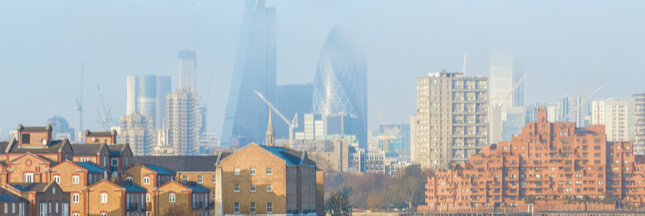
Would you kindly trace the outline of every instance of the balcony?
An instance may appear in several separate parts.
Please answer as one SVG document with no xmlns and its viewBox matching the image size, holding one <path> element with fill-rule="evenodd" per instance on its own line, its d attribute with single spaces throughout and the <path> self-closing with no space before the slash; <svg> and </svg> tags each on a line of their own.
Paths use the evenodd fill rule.
<svg viewBox="0 0 645 216">
<path fill-rule="evenodd" d="M 202 209 L 204 206 L 204 202 L 194 202 L 193 209 Z"/>
<path fill-rule="evenodd" d="M 207 204 L 205 208 L 206 210 L 213 209 L 214 209 L 214 204 L 215 203 L 211 202 Z"/>
<path fill-rule="evenodd" d="M 134 202 L 133 203 L 129 203 L 129 204 L 126 209 L 126 211 L 137 211 L 138 209 L 138 203 Z"/>
</svg>

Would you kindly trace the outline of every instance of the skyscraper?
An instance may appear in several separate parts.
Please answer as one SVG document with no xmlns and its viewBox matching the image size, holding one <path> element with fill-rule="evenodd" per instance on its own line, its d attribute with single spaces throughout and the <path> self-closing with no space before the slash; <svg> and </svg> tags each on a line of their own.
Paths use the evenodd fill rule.
<svg viewBox="0 0 645 216">
<path fill-rule="evenodd" d="M 156 128 L 162 128 L 166 113 L 166 97 L 171 91 L 171 78 L 168 76 L 155 76 L 147 75 L 143 76 L 127 76 L 126 116 L 137 112 L 145 116 L 150 116 L 152 119 L 151 125 Z"/>
<path fill-rule="evenodd" d="M 352 119 L 348 122 L 344 122 L 345 134 L 356 135 L 360 148 L 367 148 L 367 72 L 366 61 L 362 53 L 340 27 L 336 26 L 332 30 L 328 36 L 321 52 L 316 73 L 314 79 L 313 104 L 314 114 L 321 114 L 325 120 L 328 115 L 345 114 Z"/>
<path fill-rule="evenodd" d="M 283 85 L 277 86 L 277 103 L 273 105 L 291 122 L 296 113 L 298 114 L 298 125 L 300 129 L 304 126 L 304 114 L 311 113 L 313 112 L 312 96 L 313 96 L 313 84 L 304 84 L 302 85 Z M 275 131 L 275 136 L 278 138 L 288 138 L 289 134 L 289 126 L 280 120 L 278 118 L 274 125 Z"/>
<path fill-rule="evenodd" d="M 487 81 L 486 77 L 465 77 L 463 73 L 449 73 L 444 71 L 440 73 L 432 73 L 425 77 L 417 78 L 417 109 L 415 130 L 416 134 L 415 149 L 415 162 L 426 168 L 445 168 L 452 162 L 465 162 L 470 155 L 481 153 L 483 146 L 487 145 L 488 137 Z"/>
<path fill-rule="evenodd" d="M 186 89 L 179 89 L 174 93 L 167 95 L 167 114 L 166 118 L 167 140 L 168 146 L 173 147 L 175 155 L 188 155 L 197 154 L 199 151 L 199 138 L 202 118 L 201 117 L 199 107 L 199 97 L 197 93 L 190 92 Z"/>
<path fill-rule="evenodd" d="M 523 84 L 521 80 L 524 74 L 518 65 L 512 54 L 501 54 L 497 53 L 492 55 L 490 59 L 489 82 L 489 89 L 490 93 L 489 104 L 490 129 L 489 138 L 490 138 L 489 143 L 496 143 L 502 140 L 503 128 L 503 122 L 507 120 L 507 109 L 510 107 L 519 106 L 523 106 Z"/>
<path fill-rule="evenodd" d="M 243 146 L 251 142 L 262 143 L 265 139 L 268 114 L 267 106 L 253 91 L 259 91 L 270 103 L 275 103 L 276 85 L 276 12 L 275 8 L 266 8 L 263 0 L 247 0 L 244 10 L 244 15 L 238 48 L 228 100 L 221 137 L 221 146 L 229 146 L 231 139 L 237 145 Z"/>
<path fill-rule="evenodd" d="M 634 146 L 634 154 L 641 155 L 645 155 L 645 93 L 633 94 L 631 109 L 632 117 L 631 122 L 632 138 Z"/>
<path fill-rule="evenodd" d="M 591 119 L 589 106 L 589 102 L 586 98 L 582 97 L 577 97 L 568 95 L 558 100 L 556 108 L 556 121 L 561 122 L 575 122 L 577 127 L 587 127 L 589 124 Z"/>
<path fill-rule="evenodd" d="M 121 142 L 129 144 L 133 154 L 139 156 L 152 154 L 154 146 L 156 145 L 156 138 L 157 132 L 154 128 L 153 122 L 153 118 L 150 116 L 144 116 L 138 113 L 132 113 L 126 116 L 122 116 L 120 120 L 120 136 Z"/>
<path fill-rule="evenodd" d="M 605 132 L 607 141 L 630 141 L 631 137 L 630 136 L 630 108 L 628 100 L 617 100 L 613 98 L 602 100 L 596 100 L 592 101 L 592 106 L 591 125 L 605 125 Z"/>
<path fill-rule="evenodd" d="M 196 73 L 197 67 L 196 56 L 196 52 L 191 50 L 183 50 L 178 52 L 177 57 L 179 64 L 179 89 L 186 89 L 191 92 L 196 92 Z"/>
</svg>

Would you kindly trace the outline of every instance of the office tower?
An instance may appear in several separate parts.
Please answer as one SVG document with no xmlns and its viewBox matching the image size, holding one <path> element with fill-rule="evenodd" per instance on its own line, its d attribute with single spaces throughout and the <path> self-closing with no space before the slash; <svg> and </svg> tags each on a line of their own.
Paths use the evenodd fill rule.
<svg viewBox="0 0 645 216">
<path fill-rule="evenodd" d="M 386 145 L 383 149 L 386 152 L 392 152 L 401 153 L 405 150 L 409 150 L 410 128 L 410 124 L 379 124 L 378 136 L 385 139 L 379 139 L 387 142 L 383 144 Z M 407 151 L 406 153 L 403 155 L 407 155 Z"/>
<path fill-rule="evenodd" d="M 152 117 L 152 126 L 156 128 L 162 128 L 166 114 L 166 97 L 171 91 L 171 78 L 168 76 L 154 76 L 147 75 L 143 76 L 127 76 L 127 83 L 126 110 L 126 115 L 132 114 L 137 112 L 143 115 Z"/>
<path fill-rule="evenodd" d="M 587 127 L 589 124 L 591 119 L 589 106 L 589 102 L 586 98 L 580 97 L 576 97 L 568 95 L 558 100 L 556 108 L 556 121 L 563 122 L 575 122 L 577 127 Z"/>
<path fill-rule="evenodd" d="M 357 136 L 360 148 L 367 148 L 367 71 L 366 62 L 363 55 L 341 28 L 336 25 L 332 30 L 327 38 L 320 55 L 317 70 L 314 79 L 313 104 L 314 113 L 322 115 L 324 120 L 328 116 L 333 115 L 344 114 L 353 120 L 345 123 L 347 134 L 352 134 Z"/>
<path fill-rule="evenodd" d="M 489 129 L 490 131 L 489 136 L 490 138 L 489 143 L 496 143 L 502 140 L 503 128 L 503 122 L 507 120 L 507 109 L 510 107 L 516 107 L 523 106 L 523 84 L 521 80 L 524 75 L 517 63 L 512 54 L 493 54 L 490 59 L 489 84 L 489 90 L 490 94 L 489 105 Z"/>
<path fill-rule="evenodd" d="M 237 54 L 229 94 L 225 117 L 220 140 L 223 146 L 228 146 L 231 141 L 236 145 L 243 146 L 251 142 L 260 143 L 264 141 L 268 116 L 267 105 L 253 92 L 258 90 L 270 103 L 275 103 L 276 85 L 276 12 L 275 8 L 265 8 L 264 0 L 247 0 L 245 8 Z"/>
<path fill-rule="evenodd" d="M 630 141 L 630 108 L 628 100 L 618 100 L 611 98 L 603 100 L 596 100 L 592 101 L 592 106 L 591 125 L 605 125 L 605 133 L 607 137 L 607 141 Z"/>
<path fill-rule="evenodd" d="M 299 132 L 295 132 L 294 135 L 295 139 L 308 140 L 313 140 L 319 136 L 323 136 L 327 135 L 325 132 L 325 125 L 324 121 L 319 114 L 306 113 L 302 116 L 304 120 L 303 125 L 299 126 L 300 127 Z M 335 133 L 332 135 L 344 135 L 339 133 Z"/>
<path fill-rule="evenodd" d="M 488 113 L 487 106 L 487 77 L 467 77 L 462 73 L 449 73 L 444 70 L 440 73 L 431 73 L 425 77 L 417 78 L 417 122 L 415 126 L 416 137 L 415 162 L 426 168 L 446 168 L 450 162 L 465 162 L 470 155 L 481 153 L 483 146 L 487 145 L 488 138 L 487 117 Z"/>
<path fill-rule="evenodd" d="M 416 149 L 418 149 L 418 147 L 416 144 L 417 139 L 416 138 L 416 130 L 417 132 L 416 125 L 417 125 L 416 116 L 410 116 L 410 141 L 410 149 L 409 147 L 410 155 L 410 160 L 411 162 L 415 162 L 417 161 L 416 157 L 417 157 Z"/>
<path fill-rule="evenodd" d="M 196 52 L 192 50 L 181 50 L 183 51 L 178 51 L 177 56 L 178 61 L 179 65 L 179 89 L 185 89 L 191 92 L 196 92 L 196 73 L 197 67 L 196 56 Z"/>
<path fill-rule="evenodd" d="M 53 138 L 56 140 L 61 140 L 66 138 L 70 140 L 71 142 L 76 140 L 75 139 L 75 129 L 69 127 L 67 120 L 58 114 L 53 117 L 47 120 L 47 121 L 46 125 L 51 125 L 53 129 L 52 134 L 53 132 Z"/>
<path fill-rule="evenodd" d="M 525 125 L 526 121 L 526 112 L 524 107 L 508 107 L 506 110 L 506 120 L 503 121 L 502 130 L 502 141 L 510 141 L 514 135 L 521 134 L 521 128 Z"/>
<path fill-rule="evenodd" d="M 199 104 L 199 97 L 197 93 L 190 92 L 186 89 L 179 89 L 174 93 L 167 95 L 167 113 L 166 120 L 167 140 L 168 146 L 173 147 L 175 155 L 188 155 L 197 154 L 199 145 L 199 137 L 202 119 L 200 115 Z"/>
<path fill-rule="evenodd" d="M 538 111 L 541 109 L 545 109 L 547 112 L 547 121 L 551 122 L 555 122 L 556 120 L 556 109 L 557 105 L 553 104 L 537 103 L 536 104 L 530 105 L 525 106 L 525 112 L 526 110 L 525 118 L 526 118 L 525 122 L 536 122 L 538 118 Z"/>
<path fill-rule="evenodd" d="M 128 143 L 134 155 L 141 156 L 145 155 L 149 155 L 153 153 L 153 149 L 157 142 L 156 139 L 157 132 L 154 128 L 152 117 L 148 116 L 144 116 L 138 113 L 132 113 L 126 116 L 122 116 L 120 120 L 120 139 L 122 143 Z"/>
<path fill-rule="evenodd" d="M 309 113 L 313 113 L 312 97 L 313 95 L 313 84 L 305 84 L 301 85 L 281 85 L 277 86 L 277 101 L 274 105 L 287 119 L 290 123 L 296 114 L 298 114 L 298 128 L 302 128 L 304 125 L 304 114 Z M 279 138 L 288 139 L 289 133 L 289 126 L 280 119 L 276 119 L 276 123 L 274 125 L 276 137 Z"/>
<path fill-rule="evenodd" d="M 637 94 L 634 94 L 632 100 L 631 111 L 632 115 L 631 124 L 632 138 L 634 145 L 634 154 L 641 155 L 645 155 L 645 93 L 641 93 Z"/>
</svg>

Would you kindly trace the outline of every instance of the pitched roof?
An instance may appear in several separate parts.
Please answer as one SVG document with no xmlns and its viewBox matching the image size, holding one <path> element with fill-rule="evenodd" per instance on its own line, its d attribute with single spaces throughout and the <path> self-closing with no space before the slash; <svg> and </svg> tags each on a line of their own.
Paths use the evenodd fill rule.
<svg viewBox="0 0 645 216">
<path fill-rule="evenodd" d="M 0 141 L 0 153 L 2 153 L 3 154 L 7 148 L 8 144 L 9 146 L 9 141 Z"/>
<path fill-rule="evenodd" d="M 86 135 L 93 136 L 112 136 L 112 131 L 88 131 L 90 130 L 86 131 Z"/>
<path fill-rule="evenodd" d="M 10 191 L 0 187 L 0 202 L 28 202 L 28 200 L 22 197 L 21 196 Z"/>
<path fill-rule="evenodd" d="M 101 148 L 104 144 L 71 144 L 74 154 L 74 156 L 95 156 L 99 153 Z"/>
<path fill-rule="evenodd" d="M 157 165 L 162 167 L 168 170 L 176 172 L 183 172 L 216 171 L 215 166 L 219 156 L 213 155 L 211 156 L 135 156 L 133 160 L 136 163 L 148 165 Z"/>
<path fill-rule="evenodd" d="M 210 192 L 210 189 L 209 189 L 198 184 L 193 182 L 188 182 L 190 183 L 183 184 L 188 187 L 194 192 Z"/>
<path fill-rule="evenodd" d="M 158 173 L 156 174 L 163 175 L 175 175 L 175 172 L 170 171 L 161 166 L 157 165 L 153 165 L 147 164 L 149 165 L 143 165 L 153 170 Z"/>
<path fill-rule="evenodd" d="M 283 147 L 267 146 L 258 146 L 269 152 L 283 160 L 288 164 L 286 165 L 298 165 L 300 162 L 300 157 L 293 154 L 297 154 L 297 152 L 288 149 Z"/>
<path fill-rule="evenodd" d="M 55 140 L 51 141 L 50 145 L 46 147 L 42 147 L 20 148 L 19 149 L 17 145 L 12 145 L 10 148 L 9 153 L 19 153 L 17 154 L 30 152 L 36 154 L 47 154 L 58 153 L 59 151 L 65 143 L 69 144 L 69 141 L 66 139 L 62 140 Z"/>
<path fill-rule="evenodd" d="M 43 132 L 47 131 L 47 127 L 40 127 L 34 126 L 36 127 L 22 127 L 22 131 L 29 132 Z"/>
<path fill-rule="evenodd" d="M 54 183 L 53 181 L 49 183 L 13 183 L 9 185 L 22 192 L 27 192 L 32 191 L 39 192 L 43 192 L 48 188 L 49 184 L 53 184 Z"/>
<path fill-rule="evenodd" d="M 127 192 L 147 192 L 147 189 L 141 187 L 131 182 L 121 182 L 117 183 L 117 185 L 127 190 L 125 191 Z"/>
<path fill-rule="evenodd" d="M 93 173 L 104 173 L 106 170 L 103 168 L 92 162 L 76 162 L 76 164 L 88 170 L 88 172 Z"/>
<path fill-rule="evenodd" d="M 111 157 L 120 156 L 123 151 L 125 151 L 127 144 L 109 144 L 111 145 L 107 145 L 107 146 L 110 151 L 110 155 Z"/>
</svg>

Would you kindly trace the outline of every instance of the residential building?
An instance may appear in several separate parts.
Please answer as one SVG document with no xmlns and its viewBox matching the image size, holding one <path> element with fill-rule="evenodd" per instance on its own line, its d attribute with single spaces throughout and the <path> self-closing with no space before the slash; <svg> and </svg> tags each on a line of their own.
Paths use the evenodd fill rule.
<svg viewBox="0 0 645 216">
<path fill-rule="evenodd" d="M 503 122 L 507 120 L 507 109 L 510 107 L 519 107 L 523 106 L 524 87 L 522 81 L 524 74 L 515 57 L 509 53 L 494 53 L 490 59 L 489 82 L 488 90 L 489 90 L 489 143 L 496 143 L 503 140 Z"/>
<path fill-rule="evenodd" d="M 94 131 L 94 132 L 87 129 L 85 132 L 85 144 L 99 144 L 103 143 L 108 144 L 113 144 L 117 143 L 117 136 L 118 134 L 116 130 L 106 131 Z"/>
<path fill-rule="evenodd" d="M 174 93 L 167 95 L 167 114 L 166 118 L 167 140 L 167 145 L 173 148 L 175 155 L 188 155 L 195 154 L 199 149 L 199 137 L 202 119 L 199 110 L 199 97 L 197 93 L 190 92 L 184 89 L 179 89 Z"/>
<path fill-rule="evenodd" d="M 69 215 L 70 209 L 69 201 L 70 193 L 62 191 L 60 187 L 54 182 L 47 183 L 13 183 L 7 186 L 5 189 L 17 194 L 30 201 L 29 205 L 25 207 L 25 213 L 29 213 L 31 215 L 40 215 L 63 216 Z M 12 210 L 12 214 L 19 215 L 19 212 L 22 207 L 18 204 L 16 207 L 17 214 Z"/>
<path fill-rule="evenodd" d="M 121 181 L 113 182 L 105 179 L 87 187 L 88 199 L 87 208 L 90 215 L 120 215 L 124 216 L 129 215 L 138 215 L 143 216 L 150 210 L 146 208 L 145 196 L 146 189 L 126 181 Z"/>
<path fill-rule="evenodd" d="M 326 125 L 333 125 L 327 118 L 329 116 L 347 116 L 352 121 L 343 121 L 343 126 L 340 134 L 356 135 L 360 148 L 367 149 L 367 69 L 365 57 L 362 52 L 355 44 L 349 36 L 338 25 L 332 29 L 325 42 L 321 51 L 316 72 L 314 77 L 313 94 L 313 113 L 322 115 L 322 119 L 327 119 Z M 328 129 L 325 134 L 335 134 Z"/>
<path fill-rule="evenodd" d="M 182 184 L 172 180 L 152 190 L 153 194 L 151 198 L 152 202 L 157 203 L 153 208 L 151 216 L 158 213 L 162 215 L 167 214 L 170 212 L 181 215 L 210 215 L 209 211 L 213 208 L 211 200 L 209 197 L 210 191 L 209 189 L 199 185 L 191 183 L 189 184 Z"/>
<path fill-rule="evenodd" d="M 30 202 L 26 198 L 22 197 L 20 193 L 15 192 L 11 190 L 0 187 L 0 210 L 4 215 L 19 216 L 32 215 L 29 210 L 29 206 Z"/>
<path fill-rule="evenodd" d="M 440 73 L 431 73 L 425 77 L 417 78 L 417 121 L 415 127 L 416 136 L 415 163 L 419 164 L 424 168 L 432 168 L 447 167 L 450 162 L 466 162 L 470 155 L 481 153 L 482 147 L 488 145 L 488 124 L 487 81 L 486 77 L 467 77 L 462 73 L 449 73 L 444 70 Z"/>
<path fill-rule="evenodd" d="M 634 154 L 641 155 L 645 155 L 645 93 L 641 93 L 637 94 L 634 94 L 632 99 L 631 106 L 631 111 L 632 115 L 631 120 L 631 132 L 632 138 L 634 145 Z"/>
<path fill-rule="evenodd" d="M 581 127 L 585 127 L 589 125 L 591 121 L 591 110 L 589 106 L 589 100 L 585 97 L 578 97 L 568 95 L 558 100 L 556 108 L 556 121 L 563 122 L 574 122 Z"/>
<path fill-rule="evenodd" d="M 645 164 L 643 159 L 634 156 L 631 142 L 618 141 L 614 142 L 607 142 L 604 125 L 592 125 L 586 128 L 576 127 L 576 122 L 548 122 L 546 110 L 539 110 L 538 121 L 527 123 L 520 134 L 512 137 L 511 141 L 505 141 L 485 147 L 483 154 L 471 155 L 468 162 L 456 164 L 451 170 L 438 170 L 433 177 L 429 178 L 426 187 L 426 206 L 418 210 L 422 212 L 437 212 L 468 211 L 476 208 L 480 211 L 504 208 L 527 209 L 527 205 L 533 205 L 536 211 L 544 211 L 566 209 L 573 209 L 577 203 L 570 200 L 590 200 L 598 202 L 613 195 L 625 206 L 641 206 L 644 200 L 643 191 L 645 185 L 638 183 L 643 181 Z M 611 204 L 607 210 L 613 209 L 617 205 Z"/>
<path fill-rule="evenodd" d="M 605 133 L 607 136 L 607 141 L 631 141 L 630 130 L 630 102 L 626 100 L 618 100 L 611 98 L 603 100 L 596 100 L 592 101 L 592 106 L 591 125 L 605 125 Z"/>
<path fill-rule="evenodd" d="M 171 76 L 164 76 L 147 75 L 143 76 L 127 76 L 127 83 L 126 108 L 126 116 L 134 113 L 138 113 L 144 116 L 148 116 L 152 118 L 152 123 L 153 128 L 158 129 L 162 128 L 163 126 L 166 114 L 166 96 L 171 93 Z"/>
<path fill-rule="evenodd" d="M 328 149 L 325 151 L 312 152 L 308 152 L 310 159 L 316 162 L 317 167 L 322 170 L 327 171 L 345 172 L 349 171 L 349 165 L 350 155 L 355 152 L 354 147 L 350 147 L 348 140 L 333 140 L 333 149 Z"/>
<path fill-rule="evenodd" d="M 69 212 L 73 215 L 75 214 L 82 215 L 88 215 L 87 206 L 88 200 L 86 187 L 107 178 L 107 170 L 92 162 L 72 162 L 68 160 L 57 164 L 45 170 L 49 172 L 48 182 L 55 182 L 59 186 L 61 190 L 70 194 L 69 200 L 70 208 Z"/>
<path fill-rule="evenodd" d="M 157 130 L 155 129 L 153 124 L 152 117 L 148 116 L 144 116 L 138 113 L 133 113 L 126 116 L 121 117 L 121 123 L 120 125 L 121 129 L 120 138 L 122 143 L 128 143 L 133 150 L 135 155 L 149 155 L 153 153 L 153 149 L 157 142 L 156 141 Z"/>
<path fill-rule="evenodd" d="M 177 52 L 177 58 L 179 66 L 179 88 L 177 89 L 185 90 L 189 92 L 196 92 L 196 73 L 197 69 L 196 52 L 193 50 L 182 50 Z"/>
<path fill-rule="evenodd" d="M 199 155 L 206 155 L 210 154 L 211 151 L 219 148 L 220 146 L 220 142 L 219 137 L 218 137 L 216 132 L 212 131 L 207 131 L 202 133 L 201 133 L 200 137 L 199 148 Z"/>
<path fill-rule="evenodd" d="M 276 103 L 276 82 L 277 60 L 276 29 L 276 8 L 266 7 L 264 0 L 247 0 L 245 4 L 244 13 L 234 68 L 222 130 L 220 142 L 224 147 L 233 146 L 243 147 L 251 142 L 260 143 L 265 139 L 266 126 L 269 113 L 264 102 L 258 98 L 254 91 L 261 93 L 271 103 Z"/>
</svg>

